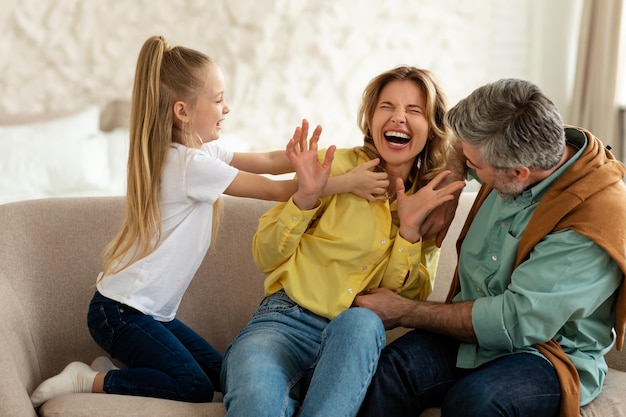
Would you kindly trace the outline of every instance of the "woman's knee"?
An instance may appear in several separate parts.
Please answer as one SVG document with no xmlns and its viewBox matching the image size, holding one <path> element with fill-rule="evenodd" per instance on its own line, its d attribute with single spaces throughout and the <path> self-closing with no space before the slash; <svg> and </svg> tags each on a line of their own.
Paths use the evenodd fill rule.
<svg viewBox="0 0 626 417">
<path fill-rule="evenodd" d="M 368 309 L 359 307 L 354 307 L 346 310 L 333 319 L 328 326 L 327 332 L 332 332 L 341 333 L 348 337 L 363 335 L 373 336 L 385 342 L 385 330 L 381 320 L 374 312 Z"/>
<path fill-rule="evenodd" d="M 277 378 L 276 374 L 280 374 L 291 356 L 290 351 L 283 341 L 284 335 L 277 335 L 276 332 L 268 331 L 264 332 L 252 332 L 239 335 L 227 350 L 224 359 L 221 375 L 221 388 L 224 393 L 230 391 L 235 383 L 240 390 L 249 391 L 258 390 L 259 381 L 266 381 Z"/>
</svg>

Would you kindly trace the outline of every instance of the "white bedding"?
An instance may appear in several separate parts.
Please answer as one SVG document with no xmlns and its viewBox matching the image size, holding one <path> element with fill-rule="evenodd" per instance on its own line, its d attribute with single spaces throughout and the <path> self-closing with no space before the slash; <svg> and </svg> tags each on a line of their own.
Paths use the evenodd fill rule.
<svg viewBox="0 0 626 417">
<path fill-rule="evenodd" d="M 78 113 L 31 123 L 6 124 L 0 125 L 0 204 L 19 200 L 54 197 L 83 196 L 122 195 L 125 191 L 125 174 L 128 143 L 128 130 L 123 128 L 105 132 L 100 130 L 100 107 L 94 106 Z"/>
<path fill-rule="evenodd" d="M 48 115 L 33 117 L 0 115 L 0 204 L 21 200 L 58 197 L 81 196 L 112 196 L 125 194 L 126 173 L 129 137 L 128 124 L 128 102 L 114 102 L 104 107 L 104 111 L 97 105 L 73 114 L 52 117 Z M 220 144 L 237 152 L 249 151 L 250 145 L 232 132 L 220 139 Z M 105 125 L 106 131 L 100 129 Z"/>
</svg>

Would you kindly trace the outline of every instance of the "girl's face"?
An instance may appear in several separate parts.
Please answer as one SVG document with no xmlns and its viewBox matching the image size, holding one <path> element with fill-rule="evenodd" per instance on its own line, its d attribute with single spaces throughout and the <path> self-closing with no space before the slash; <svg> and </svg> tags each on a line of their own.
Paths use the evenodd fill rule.
<svg viewBox="0 0 626 417">
<path fill-rule="evenodd" d="M 373 115 L 371 127 L 371 132 L 375 147 L 386 162 L 386 169 L 395 171 L 397 175 L 406 180 L 417 155 L 423 150 L 429 135 L 429 124 L 425 114 L 425 100 L 424 95 L 420 87 L 412 81 L 406 80 L 395 80 L 388 83 L 381 91 L 377 105 Z"/>
<path fill-rule="evenodd" d="M 209 142 L 219 138 L 223 120 L 230 110 L 224 99 L 224 78 L 220 68 L 216 65 L 211 65 L 208 70 L 205 86 L 198 96 L 193 119 L 197 135 L 200 137 L 203 143 Z"/>
</svg>

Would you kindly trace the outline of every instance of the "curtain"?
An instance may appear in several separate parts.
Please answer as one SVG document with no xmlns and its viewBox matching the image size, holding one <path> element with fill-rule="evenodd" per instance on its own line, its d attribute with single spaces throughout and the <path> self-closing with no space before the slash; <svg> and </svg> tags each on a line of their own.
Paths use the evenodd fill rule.
<svg viewBox="0 0 626 417">
<path fill-rule="evenodd" d="M 586 128 L 603 141 L 605 145 L 611 145 L 615 156 L 623 160 L 625 147 L 621 142 L 618 120 L 619 113 L 616 98 L 620 29 L 623 0 L 584 0 L 582 14 L 572 100 L 566 123 Z"/>
</svg>

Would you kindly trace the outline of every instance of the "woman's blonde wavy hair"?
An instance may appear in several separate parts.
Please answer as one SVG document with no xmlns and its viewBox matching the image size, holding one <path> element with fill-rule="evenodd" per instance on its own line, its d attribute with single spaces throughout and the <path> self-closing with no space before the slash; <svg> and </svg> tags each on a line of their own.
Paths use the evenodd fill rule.
<svg viewBox="0 0 626 417">
<path fill-rule="evenodd" d="M 418 189 L 426 184 L 444 169 L 451 146 L 451 135 L 449 129 L 444 123 L 444 117 L 448 107 L 447 98 L 438 82 L 430 71 L 410 66 L 399 66 L 377 76 L 370 81 L 363 92 L 361 104 L 358 111 L 358 124 L 364 136 L 364 144 L 362 148 L 371 159 L 380 158 L 381 161 L 376 171 L 385 171 L 385 162 L 376 148 L 372 138 L 371 125 L 381 92 L 386 85 L 392 81 L 412 81 L 422 90 L 425 100 L 425 114 L 430 128 L 429 137 L 425 147 L 417 157 L 405 187 L 407 191 Z"/>
<path fill-rule="evenodd" d="M 198 139 L 194 136 L 193 121 L 183 124 L 174 118 L 173 106 L 176 101 L 183 101 L 192 112 L 199 94 L 205 85 L 210 67 L 215 64 L 208 56 L 192 49 L 179 46 L 171 47 L 162 36 L 153 36 L 146 40 L 139 53 L 132 95 L 130 121 L 130 144 L 127 168 L 127 184 L 125 218 L 119 232 L 105 247 L 102 253 L 104 269 L 100 278 L 120 271 L 136 261 L 150 254 L 159 243 L 161 235 L 161 215 L 159 203 L 159 189 L 162 170 L 168 150 L 174 141 L 188 146 Z"/>
</svg>

